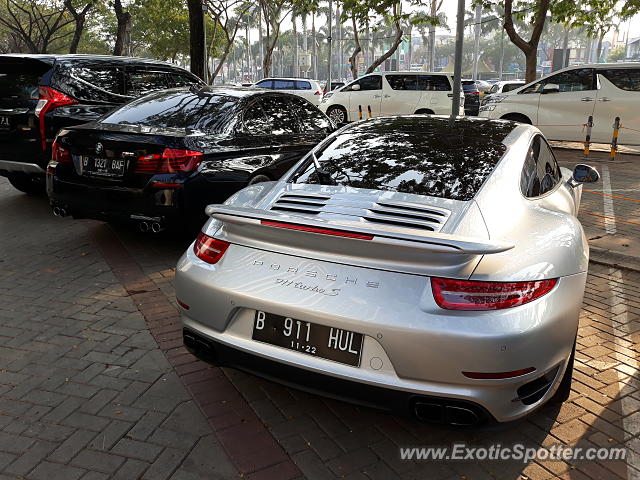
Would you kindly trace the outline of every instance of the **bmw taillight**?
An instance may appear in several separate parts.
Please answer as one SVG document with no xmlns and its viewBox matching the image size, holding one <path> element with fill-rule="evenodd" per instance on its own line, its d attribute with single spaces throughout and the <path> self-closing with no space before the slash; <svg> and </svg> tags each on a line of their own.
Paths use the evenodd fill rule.
<svg viewBox="0 0 640 480">
<path fill-rule="evenodd" d="M 145 173 L 149 174 L 162 173 L 188 172 L 196 170 L 203 157 L 203 153 L 196 151 L 169 148 L 165 148 L 162 154 L 151 154 L 139 157 L 136 162 L 135 172 L 140 173 Z"/>
<path fill-rule="evenodd" d="M 47 86 L 38 86 L 39 94 L 39 99 L 35 109 L 35 114 L 39 121 L 41 144 L 42 150 L 46 150 L 45 119 L 45 114 L 59 107 L 78 103 L 76 100 L 59 91 Z"/>
<path fill-rule="evenodd" d="M 543 296 L 552 290 L 557 283 L 557 279 L 516 282 L 491 282 L 449 279 L 433 277 L 431 281 L 432 290 L 436 302 L 442 309 L 457 310 L 471 310 L 475 311 L 504 309 L 525 304 Z"/>
<path fill-rule="evenodd" d="M 57 139 L 55 139 L 52 145 L 52 160 L 61 163 L 71 163 L 72 161 L 70 151 L 59 144 Z"/>
<path fill-rule="evenodd" d="M 216 264 L 222 257 L 231 243 L 216 239 L 200 232 L 197 237 L 193 249 L 197 257 L 209 264 Z"/>
</svg>

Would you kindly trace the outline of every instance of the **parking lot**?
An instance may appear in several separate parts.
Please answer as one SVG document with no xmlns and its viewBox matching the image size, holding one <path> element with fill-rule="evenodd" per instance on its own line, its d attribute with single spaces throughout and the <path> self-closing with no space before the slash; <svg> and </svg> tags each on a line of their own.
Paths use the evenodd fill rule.
<svg viewBox="0 0 640 480">
<path fill-rule="evenodd" d="M 0 178 L 0 344 L 0 478 L 57 479 L 165 479 L 262 478 L 436 479 L 529 478 L 599 479 L 640 478 L 640 378 L 637 361 L 640 342 L 640 273 L 636 268 L 639 255 L 640 211 L 637 193 L 640 184 L 640 156 L 621 156 L 612 163 L 600 152 L 587 162 L 598 167 L 604 180 L 584 192 L 581 218 L 593 252 L 578 335 L 577 363 L 570 400 L 560 408 L 547 406 L 526 419 L 511 424 L 466 430 L 436 427 L 296 391 L 231 370 L 214 368 L 194 359 L 183 347 L 172 282 L 175 263 L 189 241 L 168 235 L 141 234 L 127 228 L 93 221 L 75 221 L 53 217 L 46 198 L 23 195 Z M 476 447 L 494 444 L 619 446 L 627 448 L 627 461 L 499 461 L 401 461 L 400 447 L 450 446 L 456 442 Z M 556 150 L 562 166 L 581 161 L 576 150 Z"/>
</svg>

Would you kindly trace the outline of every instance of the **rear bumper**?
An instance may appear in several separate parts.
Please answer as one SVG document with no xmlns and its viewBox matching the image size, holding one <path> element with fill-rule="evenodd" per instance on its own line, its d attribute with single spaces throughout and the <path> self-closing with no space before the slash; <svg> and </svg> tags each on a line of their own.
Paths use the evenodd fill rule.
<svg viewBox="0 0 640 480">
<path fill-rule="evenodd" d="M 86 184 L 63 180 L 53 175 L 47 174 L 47 190 L 52 206 L 64 207 L 67 212 L 75 218 L 90 218 L 100 220 L 112 220 L 137 221 L 142 219 L 170 224 L 178 222 L 183 216 L 182 202 L 180 201 L 182 187 L 176 188 L 146 188 L 142 189 L 118 186 Z"/>
<path fill-rule="evenodd" d="M 36 163 L 31 163 L 21 162 L 10 160 L 0 160 L 0 174 L 5 175 L 12 173 L 21 173 L 31 175 L 44 176 L 45 170 L 41 166 Z"/>
<path fill-rule="evenodd" d="M 311 393 L 368 407 L 383 410 L 429 422 L 456 425 L 475 425 L 487 422 L 495 422 L 494 418 L 481 406 L 471 402 L 431 396 L 419 395 L 408 392 L 357 383 L 317 372 L 312 372 L 281 363 L 270 359 L 261 358 L 202 335 L 194 330 L 184 329 L 183 338 L 186 348 L 199 359 L 215 365 L 235 368 L 281 384 Z"/>
<path fill-rule="evenodd" d="M 301 374 L 320 374 L 354 384 L 359 388 L 373 387 L 397 391 L 408 398 L 414 395 L 467 402 L 480 406 L 501 422 L 514 420 L 528 414 L 551 397 L 556 390 L 571 354 L 576 332 L 586 273 L 561 278 L 553 291 L 538 300 L 515 308 L 491 312 L 462 312 L 440 310 L 435 303 L 428 278 L 418 275 L 401 274 L 276 254 L 233 245 L 217 265 L 209 265 L 197 259 L 190 248 L 178 263 L 175 282 L 177 297 L 191 308 L 182 312 L 184 327 L 206 339 L 255 357 L 257 363 L 267 360 L 300 370 Z M 253 340 L 252 335 L 256 310 L 364 334 L 360 367 L 354 367 Z M 535 371 L 512 378 L 479 380 L 466 377 L 461 372 L 510 372 L 534 366 Z M 314 289 L 293 288 L 297 285 L 319 287 Z"/>
</svg>

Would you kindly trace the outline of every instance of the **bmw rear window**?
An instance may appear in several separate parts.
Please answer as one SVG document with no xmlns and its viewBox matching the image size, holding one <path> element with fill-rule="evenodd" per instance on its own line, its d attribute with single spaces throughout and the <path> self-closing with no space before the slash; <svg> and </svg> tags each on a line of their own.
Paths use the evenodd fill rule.
<svg viewBox="0 0 640 480">
<path fill-rule="evenodd" d="M 479 122 L 450 126 L 448 120 L 440 119 L 426 123 L 418 120 L 414 117 L 399 117 L 395 120 L 383 119 L 376 125 L 370 121 L 356 126 L 335 137 L 316 155 L 321 166 L 331 177 L 332 183 L 317 173 L 311 160 L 304 163 L 290 179 L 294 183 L 329 184 L 431 196 L 465 201 L 473 198 L 507 149 L 500 141 L 512 130 L 514 126 L 483 122 Z"/>
<path fill-rule="evenodd" d="M 214 131 L 220 129 L 228 113 L 236 104 L 237 98 L 226 95 L 180 89 L 153 93 L 130 102 L 102 118 L 100 122 L 106 124 L 135 125 L 199 131 Z"/>
</svg>

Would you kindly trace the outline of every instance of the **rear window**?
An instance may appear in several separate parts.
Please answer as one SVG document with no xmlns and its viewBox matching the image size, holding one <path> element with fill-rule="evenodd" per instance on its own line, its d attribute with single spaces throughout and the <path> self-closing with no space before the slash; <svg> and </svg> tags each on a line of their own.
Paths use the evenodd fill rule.
<svg viewBox="0 0 640 480">
<path fill-rule="evenodd" d="M 0 98 L 7 99 L 16 99 L 29 100 L 38 99 L 38 92 L 39 76 L 34 74 L 24 73 L 5 73 L 0 71 Z"/>
<path fill-rule="evenodd" d="M 102 118 L 101 123 L 127 125 L 135 125 L 199 131 L 217 131 L 223 126 L 228 113 L 236 104 L 237 98 L 219 94 L 199 93 L 194 93 L 188 90 L 174 90 L 169 91 L 153 93 L 129 103 Z"/>
<path fill-rule="evenodd" d="M 637 92 L 640 91 L 640 69 L 621 69 L 611 69 L 597 72 L 600 73 L 618 88 L 627 91 L 633 91 Z"/>
<path fill-rule="evenodd" d="M 273 80 L 273 88 L 276 89 L 294 89 L 294 81 L 292 80 L 286 80 L 277 79 Z"/>
<path fill-rule="evenodd" d="M 167 72 L 159 71 L 154 71 L 138 70 L 136 71 L 128 71 L 126 75 L 126 94 L 129 96 L 139 96 L 154 91 L 168 88 L 173 86 L 173 82 L 170 83 Z"/>
<path fill-rule="evenodd" d="M 475 82 L 462 82 L 462 88 L 465 93 L 474 91 L 478 91 L 478 87 L 476 86 Z"/>
<path fill-rule="evenodd" d="M 296 89 L 301 90 L 311 90 L 311 86 L 310 82 L 306 81 L 295 81 L 296 87 Z"/>
<path fill-rule="evenodd" d="M 412 131 L 405 128 L 390 127 L 378 132 L 351 130 L 337 136 L 317 156 L 322 168 L 330 174 L 335 184 L 359 188 L 384 190 L 467 201 L 472 199 L 505 152 L 506 147 L 497 140 L 490 140 L 492 135 L 465 135 L 463 130 L 452 129 L 444 122 L 431 124 L 429 129 L 416 129 Z M 310 161 L 302 165 L 292 178 L 294 183 L 322 183 L 315 172 L 314 163 Z M 494 138 L 500 136 L 500 132 L 494 132 Z M 491 131 L 489 125 L 484 126 Z"/>
<path fill-rule="evenodd" d="M 123 94 L 122 81 L 122 77 L 119 69 L 107 67 L 75 67 L 71 69 L 71 75 L 77 79 L 87 83 L 96 88 L 112 94 Z"/>
</svg>

